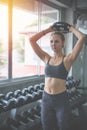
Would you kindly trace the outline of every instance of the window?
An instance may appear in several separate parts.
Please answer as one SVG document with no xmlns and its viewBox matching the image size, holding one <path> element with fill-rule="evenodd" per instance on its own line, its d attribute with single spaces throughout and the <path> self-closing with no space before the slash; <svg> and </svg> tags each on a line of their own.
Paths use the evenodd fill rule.
<svg viewBox="0 0 87 130">
<path fill-rule="evenodd" d="M 13 5 L 12 18 L 12 58 L 12 69 L 10 72 L 12 76 L 11 78 L 18 78 L 36 75 L 40 75 L 44 74 L 44 63 L 36 56 L 31 47 L 29 43 L 28 38 L 29 37 L 35 33 L 41 30 L 46 28 L 46 27 L 51 25 L 54 22 L 58 20 L 59 20 L 59 12 L 58 10 L 51 7 L 42 3 L 40 3 L 36 1 L 34 1 L 34 7 L 30 9 L 27 8 L 27 3 L 24 9 L 21 5 L 23 4 L 19 4 L 18 6 L 14 6 L 18 4 L 16 3 L 15 5 L 15 0 L 14 1 Z M 9 48 L 8 44 L 8 9 L 6 5 L 4 5 L 0 4 L 0 80 L 5 79 L 9 79 L 9 71 L 8 72 L 9 65 L 11 66 L 8 60 L 8 50 L 11 51 Z M 48 38 L 49 34 L 48 34 L 40 40 L 38 44 L 46 51 L 50 53 L 51 53 L 51 50 L 49 48 L 49 40 Z M 2 12 L 4 13 L 2 16 Z"/>
<path fill-rule="evenodd" d="M 12 69 L 13 67 L 12 72 L 13 78 L 23 77 L 28 76 L 37 75 L 37 60 L 36 56 L 33 51 L 30 45 L 29 46 L 28 36 L 30 36 L 38 31 L 38 15 L 35 14 L 28 11 L 29 12 L 22 10 L 21 10 L 14 8 L 13 13 L 13 44 L 12 55 L 13 53 L 12 62 Z"/>
<path fill-rule="evenodd" d="M 9 78 L 8 77 L 8 7 L 5 5 L 0 4 L 0 80 L 5 79 Z"/>
</svg>

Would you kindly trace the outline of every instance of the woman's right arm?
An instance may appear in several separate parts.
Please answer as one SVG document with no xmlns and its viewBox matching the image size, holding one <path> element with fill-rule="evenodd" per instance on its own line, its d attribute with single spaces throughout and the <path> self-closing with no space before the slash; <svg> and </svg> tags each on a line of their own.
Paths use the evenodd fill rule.
<svg viewBox="0 0 87 130">
<path fill-rule="evenodd" d="M 45 62 L 46 62 L 49 57 L 50 57 L 49 54 L 48 54 L 40 48 L 40 47 L 37 43 L 38 40 L 44 36 L 44 35 L 53 31 L 51 27 L 50 27 L 46 29 L 37 33 L 29 38 L 30 43 L 33 49 L 37 56 L 38 54 L 39 58 Z"/>
</svg>

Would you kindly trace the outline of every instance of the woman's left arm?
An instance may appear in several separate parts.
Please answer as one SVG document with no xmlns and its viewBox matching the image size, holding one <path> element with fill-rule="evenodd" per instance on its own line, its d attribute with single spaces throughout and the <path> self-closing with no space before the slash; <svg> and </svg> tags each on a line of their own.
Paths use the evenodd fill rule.
<svg viewBox="0 0 87 130">
<path fill-rule="evenodd" d="M 69 31 L 73 33 L 77 38 L 78 39 L 70 55 L 70 58 L 72 62 L 73 63 L 77 57 L 83 47 L 83 46 L 85 42 L 86 37 L 85 34 L 84 34 L 77 29 L 72 26 L 69 28 Z"/>
</svg>

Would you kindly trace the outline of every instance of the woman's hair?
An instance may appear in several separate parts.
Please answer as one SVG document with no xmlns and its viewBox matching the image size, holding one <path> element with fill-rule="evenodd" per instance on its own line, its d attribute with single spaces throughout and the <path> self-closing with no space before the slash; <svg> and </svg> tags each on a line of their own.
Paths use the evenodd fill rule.
<svg viewBox="0 0 87 130">
<path fill-rule="evenodd" d="M 59 35 L 62 41 L 64 42 L 65 40 L 64 34 L 60 32 L 56 31 L 54 32 L 53 33 L 52 31 L 51 36 L 54 35 Z"/>
</svg>

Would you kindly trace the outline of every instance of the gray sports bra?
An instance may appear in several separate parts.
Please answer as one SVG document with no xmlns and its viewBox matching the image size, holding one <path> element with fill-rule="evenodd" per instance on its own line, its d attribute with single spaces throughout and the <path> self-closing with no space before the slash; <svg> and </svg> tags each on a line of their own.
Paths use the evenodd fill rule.
<svg viewBox="0 0 87 130">
<path fill-rule="evenodd" d="M 68 72 L 65 67 L 64 64 L 63 60 L 62 59 L 62 63 L 58 65 L 54 66 L 55 65 L 50 65 L 49 63 L 49 59 L 47 63 L 46 62 L 45 71 L 45 77 L 49 77 L 58 78 L 66 80 L 68 73 Z"/>
</svg>

